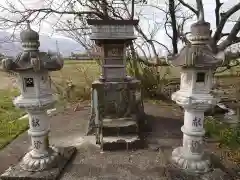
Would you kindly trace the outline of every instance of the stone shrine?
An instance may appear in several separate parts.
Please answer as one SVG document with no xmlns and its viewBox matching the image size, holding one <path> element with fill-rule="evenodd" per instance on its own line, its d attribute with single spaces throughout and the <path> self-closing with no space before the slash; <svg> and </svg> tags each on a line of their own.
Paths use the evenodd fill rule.
<svg viewBox="0 0 240 180">
<path fill-rule="evenodd" d="M 125 55 L 127 47 L 132 40 L 136 38 L 134 34 L 134 27 L 138 22 L 138 20 L 99 20 L 89 19 L 88 24 L 92 26 L 92 33 L 90 38 L 95 41 L 95 44 L 100 47 L 101 51 L 102 67 L 102 74 L 100 78 L 92 83 L 92 110 L 91 114 L 90 125 L 94 129 L 96 137 L 96 143 L 100 145 L 103 150 L 124 149 L 130 149 L 135 148 L 142 144 L 139 137 L 139 121 L 144 112 L 143 109 L 141 94 L 141 86 L 140 81 L 126 75 L 126 69 Z"/>
<path fill-rule="evenodd" d="M 18 55 L 16 59 L 5 59 L 2 61 L 3 69 L 7 71 L 17 72 L 18 85 L 21 95 L 14 99 L 14 105 L 19 108 L 23 109 L 29 114 L 29 128 L 28 133 L 31 139 L 31 150 L 25 154 L 18 165 L 9 168 L 1 177 L 1 179 L 28 178 L 32 179 L 41 177 L 42 178 L 46 176 L 49 179 L 55 179 L 59 174 L 61 170 L 65 165 L 67 161 L 73 154 L 76 148 L 71 148 L 69 149 L 53 147 L 49 145 L 49 135 L 50 129 L 49 118 L 46 111 L 54 106 L 56 100 L 53 95 L 49 73 L 49 71 L 56 71 L 62 69 L 63 65 L 63 60 L 58 57 L 50 57 L 46 52 L 39 52 L 38 48 L 40 46 L 38 33 L 32 30 L 28 23 L 28 29 L 20 33 L 20 35 L 23 51 Z"/>
<path fill-rule="evenodd" d="M 190 44 L 188 44 L 181 50 L 179 54 L 172 58 L 169 62 L 172 66 L 177 66 L 181 67 L 181 75 L 180 90 L 172 94 L 172 100 L 184 108 L 184 124 L 181 129 L 183 133 L 183 146 L 175 149 L 172 153 L 172 161 L 176 166 L 189 172 L 200 173 L 209 172 L 211 165 L 208 155 L 204 152 L 203 137 L 205 133 L 204 126 L 204 112 L 209 108 L 217 103 L 218 99 L 211 94 L 211 90 L 213 81 L 213 73 L 217 67 L 222 65 L 224 60 L 224 54 L 214 55 L 209 45 L 208 44 L 211 39 L 210 34 L 210 23 L 200 20 L 191 26 L 191 31 Z"/>
</svg>

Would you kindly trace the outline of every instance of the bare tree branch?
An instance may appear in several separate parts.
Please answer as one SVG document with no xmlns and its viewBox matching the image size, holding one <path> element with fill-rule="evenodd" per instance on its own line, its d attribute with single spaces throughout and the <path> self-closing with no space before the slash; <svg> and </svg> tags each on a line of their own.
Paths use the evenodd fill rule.
<svg viewBox="0 0 240 180">
<path fill-rule="evenodd" d="M 227 11 L 224 13 L 219 14 L 221 15 L 221 18 L 216 30 L 214 35 L 213 36 L 213 44 L 212 46 L 216 45 L 218 41 L 219 39 L 220 41 L 222 31 L 229 17 L 239 10 L 240 10 L 240 2 L 239 2 Z"/>
<path fill-rule="evenodd" d="M 223 3 L 220 2 L 220 0 L 215 0 L 216 7 L 215 8 L 215 13 L 216 23 L 216 27 L 218 27 L 220 22 L 220 9 L 223 4 Z"/>
<path fill-rule="evenodd" d="M 230 45 L 234 43 L 238 43 L 239 42 L 239 38 L 237 38 L 237 35 L 240 30 L 240 18 L 239 16 L 238 22 L 236 22 L 229 34 L 225 40 L 219 44 L 217 48 L 219 50 L 217 51 L 222 51 L 228 47 Z"/>
<path fill-rule="evenodd" d="M 193 7 L 182 0 L 178 0 L 181 4 L 189 9 L 196 15 L 198 15 L 198 11 L 195 9 Z"/>
</svg>

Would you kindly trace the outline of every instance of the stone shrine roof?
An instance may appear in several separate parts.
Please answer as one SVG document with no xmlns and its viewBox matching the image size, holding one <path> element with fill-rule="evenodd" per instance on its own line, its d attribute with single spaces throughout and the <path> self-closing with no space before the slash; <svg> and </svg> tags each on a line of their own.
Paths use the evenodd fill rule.
<svg viewBox="0 0 240 180">
<path fill-rule="evenodd" d="M 214 68 L 223 64 L 223 59 L 221 59 L 214 54 L 213 53 L 211 47 L 209 46 L 209 42 L 211 38 L 210 35 L 210 24 L 206 22 L 202 21 L 198 21 L 200 22 L 194 23 L 191 27 L 191 34 L 190 41 L 191 43 L 186 45 L 180 52 L 179 54 L 171 58 L 170 63 L 170 64 L 174 66 L 200 68 Z"/>
<path fill-rule="evenodd" d="M 63 66 L 63 61 L 60 57 L 56 56 L 50 56 L 48 53 L 44 52 L 39 52 L 38 48 L 39 48 L 40 45 L 39 40 L 39 34 L 31 29 L 29 23 L 28 24 L 28 28 L 20 33 L 20 36 L 23 49 L 23 52 L 19 53 L 18 56 L 14 59 L 7 58 L 2 60 L 2 64 L 3 68 L 7 71 L 17 71 L 15 72 L 21 71 L 32 70 L 36 71 L 47 70 L 51 71 L 60 70 Z"/>
<path fill-rule="evenodd" d="M 30 70 L 39 71 L 43 70 L 54 71 L 62 69 L 63 65 L 63 60 L 56 56 L 50 56 L 45 52 L 29 52 L 26 51 L 19 53 L 17 57 L 14 59 L 3 59 L 2 62 L 3 69 L 7 70 L 8 71 L 17 71 L 15 72 Z"/>
<path fill-rule="evenodd" d="M 139 20 L 121 20 L 115 19 L 117 20 L 109 19 L 104 20 L 92 19 L 87 19 L 88 24 L 91 25 L 137 25 L 139 22 Z"/>
<path fill-rule="evenodd" d="M 89 19 L 87 20 L 88 24 L 92 26 L 91 31 L 92 29 L 92 35 L 91 33 L 90 39 L 95 40 L 124 40 L 126 41 L 136 39 L 136 37 L 134 33 L 134 26 L 138 24 L 139 20 L 117 20 L 107 19 L 101 20 L 93 19 Z"/>
</svg>

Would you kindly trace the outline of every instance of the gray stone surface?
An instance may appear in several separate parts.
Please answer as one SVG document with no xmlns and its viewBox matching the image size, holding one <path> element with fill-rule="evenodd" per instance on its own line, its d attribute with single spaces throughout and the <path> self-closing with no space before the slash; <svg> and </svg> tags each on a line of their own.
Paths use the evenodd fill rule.
<svg viewBox="0 0 240 180">
<path fill-rule="evenodd" d="M 76 151 L 76 148 L 74 147 L 68 147 L 64 148 L 59 148 L 59 149 L 61 152 L 61 156 L 59 156 L 58 161 L 53 168 L 46 170 L 35 172 L 30 172 L 22 169 L 20 165 L 18 164 L 14 166 L 9 167 L 0 177 L 3 180 L 47 180 L 54 180 L 58 178 L 69 160 L 71 159 Z"/>
<path fill-rule="evenodd" d="M 181 125 L 183 124 L 181 112 L 173 107 L 155 105 L 147 103 L 145 106 L 145 112 L 149 114 L 146 118 L 148 125 L 145 126 L 145 138 L 148 143 L 148 148 L 135 151 L 102 152 L 102 151 L 95 143 L 95 136 L 84 136 L 90 114 L 90 109 L 88 106 L 82 107 L 80 111 L 75 112 L 71 109 L 52 117 L 50 121 L 51 125 L 50 144 L 54 144 L 56 146 L 74 146 L 78 149 L 76 155 L 66 167 L 63 173 L 61 173 L 60 180 L 144 180 L 181 180 L 178 176 L 186 178 L 184 180 L 192 179 L 195 180 L 206 180 L 193 176 L 184 174 L 176 169 L 172 169 L 169 159 L 173 148 L 179 146 L 182 140 L 182 133 L 180 130 Z M 0 151 L 0 174 L 4 172 L 10 165 L 17 163 L 19 159 L 28 150 L 28 138 L 25 132 L 5 148 Z M 216 167 L 222 171 L 231 167 L 230 164 L 224 163 L 224 166 L 216 160 Z M 218 149 L 214 149 L 214 147 L 210 142 L 208 151 L 217 154 Z M 238 180 L 240 177 L 232 177 L 225 180 Z"/>
</svg>

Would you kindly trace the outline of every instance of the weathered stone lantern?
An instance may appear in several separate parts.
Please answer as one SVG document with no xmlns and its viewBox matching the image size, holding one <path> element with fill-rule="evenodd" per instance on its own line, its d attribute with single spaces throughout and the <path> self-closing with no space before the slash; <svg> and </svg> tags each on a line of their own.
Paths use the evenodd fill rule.
<svg viewBox="0 0 240 180">
<path fill-rule="evenodd" d="M 57 168 L 60 160 L 64 161 L 58 148 L 52 147 L 49 146 L 49 142 L 48 135 L 50 131 L 49 119 L 46 111 L 52 107 L 56 101 L 53 95 L 49 73 L 49 71 L 56 71 L 62 69 L 63 65 L 63 60 L 58 57 L 50 57 L 46 52 L 39 52 L 38 48 L 40 45 L 38 33 L 32 30 L 28 23 L 28 29 L 20 33 L 20 37 L 22 42 L 23 50 L 14 60 L 10 59 L 4 59 L 2 62 L 3 69 L 7 71 L 12 71 L 18 73 L 18 84 L 21 94 L 14 101 L 15 106 L 25 110 L 29 115 L 29 128 L 28 133 L 31 138 L 31 151 L 25 154 L 25 155 L 17 166 L 4 174 L 0 177 L 3 179 L 10 176 L 15 177 L 30 177 L 34 179 L 38 177 L 36 174 L 23 172 L 25 171 L 34 172 L 44 171 L 53 168 Z M 53 171 L 51 177 L 55 175 L 57 171 Z M 39 176 L 43 178 L 45 173 Z"/>
<path fill-rule="evenodd" d="M 207 172 L 210 167 L 210 161 L 204 151 L 203 144 L 203 138 L 205 131 L 203 127 L 204 123 L 204 113 L 207 109 L 216 104 L 218 100 L 211 94 L 211 90 L 213 81 L 213 71 L 219 66 L 223 64 L 224 57 L 216 56 L 213 54 L 211 49 L 208 44 L 210 40 L 210 23 L 201 20 L 191 26 L 191 34 L 190 43 L 183 48 L 178 55 L 174 57 L 170 62 L 171 65 L 181 67 L 181 77 L 180 90 L 172 94 L 172 100 L 184 108 L 184 124 L 181 129 L 183 133 L 183 146 L 175 149 L 172 153 L 172 159 L 175 164 L 182 169 L 192 172 L 200 173 L 201 172 Z"/>
<path fill-rule="evenodd" d="M 132 40 L 136 38 L 134 34 L 134 27 L 138 22 L 138 20 L 99 20 L 89 19 L 88 24 L 92 26 L 92 33 L 90 38 L 95 41 L 95 44 L 100 47 L 101 51 L 102 67 L 102 76 L 92 84 L 92 116 L 90 121 L 96 132 L 96 140 L 97 144 L 100 144 L 103 149 L 121 148 L 128 149 L 134 147 L 140 142 L 138 134 L 139 132 L 138 126 L 139 120 L 143 112 L 143 107 L 141 101 L 141 94 L 140 81 L 126 75 L 126 69 L 125 55 L 127 47 Z"/>
</svg>

